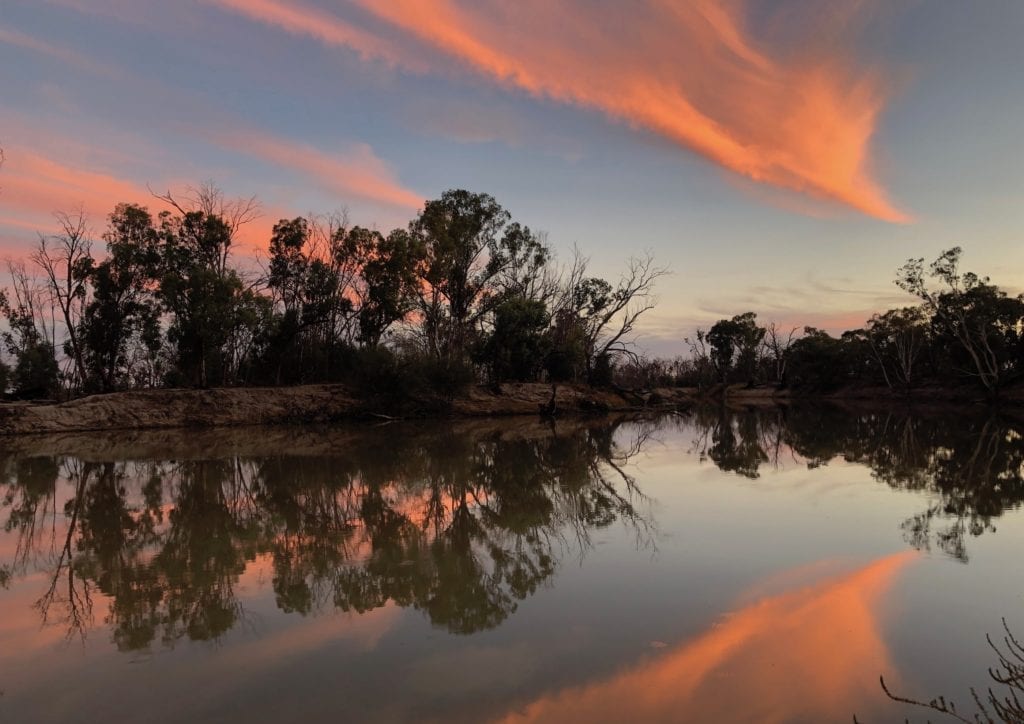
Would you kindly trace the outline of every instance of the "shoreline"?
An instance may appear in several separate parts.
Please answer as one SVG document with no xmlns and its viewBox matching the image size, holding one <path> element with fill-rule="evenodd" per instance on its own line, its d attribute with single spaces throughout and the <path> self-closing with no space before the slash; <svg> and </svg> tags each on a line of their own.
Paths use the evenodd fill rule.
<svg viewBox="0 0 1024 724">
<path fill-rule="evenodd" d="M 497 387 L 476 385 L 452 400 L 425 397 L 398 401 L 368 398 L 342 385 L 197 389 L 166 389 L 118 392 L 89 396 L 62 403 L 0 403 L 0 438 L 33 435 L 151 430 L 230 428 L 263 425 L 288 425 L 435 419 L 462 419 L 537 416 L 552 396 L 550 383 L 506 383 Z M 1022 390 L 1011 390 L 997 402 L 982 399 L 974 389 L 924 388 L 905 393 L 882 388 L 845 389 L 826 394 L 810 395 L 772 388 L 735 386 L 701 391 L 694 388 L 660 388 L 642 393 L 599 389 L 584 385 L 557 385 L 557 416 L 588 416 L 641 411 L 671 411 L 703 404 L 750 407 L 821 403 L 856 406 L 956 409 L 1006 406 L 1017 407 L 1024 403 Z"/>
<path fill-rule="evenodd" d="M 540 415 L 540 409 L 552 399 L 550 383 L 512 383 L 500 385 L 497 392 L 491 386 L 474 386 L 450 401 L 434 398 L 382 401 L 355 394 L 344 385 L 197 389 L 168 389 L 118 392 L 89 396 L 62 403 L 7 403 L 0 405 L 0 437 L 47 434 L 232 427 L 270 425 L 429 419 L 462 419 Z M 557 388 L 556 406 L 558 416 L 576 416 L 675 408 L 695 402 L 682 391 L 661 390 L 656 398 L 591 388 L 585 385 L 559 384 Z M 647 405 L 645 399 L 657 400 Z"/>
</svg>

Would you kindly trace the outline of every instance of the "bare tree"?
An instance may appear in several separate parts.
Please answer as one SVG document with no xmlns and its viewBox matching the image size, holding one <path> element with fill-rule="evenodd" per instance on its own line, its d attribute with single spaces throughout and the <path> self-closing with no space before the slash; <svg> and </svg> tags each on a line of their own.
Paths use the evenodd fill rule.
<svg viewBox="0 0 1024 724">
<path fill-rule="evenodd" d="M 670 273 L 667 267 L 656 266 L 653 257 L 648 253 L 641 257 L 630 257 L 626 270 L 614 287 L 605 280 L 586 276 L 590 258 L 582 256 L 577 250 L 564 278 L 561 297 L 555 307 L 556 313 L 569 310 L 582 324 L 588 359 L 591 366 L 598 358 L 623 354 L 635 359 L 634 348 L 636 341 L 632 335 L 641 316 L 656 306 L 655 285 L 658 279 Z"/>
<path fill-rule="evenodd" d="M 212 181 L 206 181 L 197 187 L 189 186 L 183 195 L 177 197 L 169 190 L 162 194 L 151 191 L 154 197 L 166 203 L 183 215 L 199 212 L 207 216 L 219 217 L 228 227 L 231 242 L 233 243 L 240 228 L 260 217 L 261 213 L 261 206 L 256 196 L 232 198 L 227 198 L 222 190 Z M 230 244 L 226 244 L 220 251 L 216 272 L 222 276 L 226 273 Z"/>
<path fill-rule="evenodd" d="M 12 285 L 10 298 L 4 300 L 4 311 L 12 330 L 5 334 L 9 347 L 15 346 L 10 334 L 15 333 L 20 337 L 18 345 L 23 346 L 40 342 L 53 344 L 55 339 L 52 309 L 48 320 L 45 302 L 48 298 L 47 290 L 28 271 L 23 261 L 7 258 L 5 263 Z"/>
<path fill-rule="evenodd" d="M 796 338 L 798 328 L 794 327 L 784 336 L 782 332 L 777 326 L 775 322 L 771 322 L 766 329 L 766 334 L 762 344 L 767 356 L 771 358 L 773 369 L 774 378 L 777 383 L 782 383 L 785 378 L 785 373 L 788 360 L 788 352 Z"/>
<path fill-rule="evenodd" d="M 90 257 L 91 247 L 85 214 L 80 210 L 74 214 L 59 212 L 55 215 L 62 232 L 52 236 L 39 235 L 37 245 L 28 258 L 43 272 L 51 302 L 61 313 L 79 382 L 84 383 L 86 376 L 83 353 L 78 335 L 79 322 L 82 318 L 86 301 L 86 285 L 83 278 L 83 266 Z"/>
</svg>

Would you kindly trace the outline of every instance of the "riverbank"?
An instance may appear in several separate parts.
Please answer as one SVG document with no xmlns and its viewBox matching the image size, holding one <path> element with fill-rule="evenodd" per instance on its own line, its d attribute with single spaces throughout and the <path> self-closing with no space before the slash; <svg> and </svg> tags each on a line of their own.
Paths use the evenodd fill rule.
<svg viewBox="0 0 1024 724">
<path fill-rule="evenodd" d="M 150 390 L 94 395 L 63 403 L 39 404 L 12 403 L 0 405 L 0 435 L 51 434 L 104 431 L 229 427 L 257 425 L 328 423 L 356 419 L 439 418 L 460 418 L 535 415 L 551 400 L 551 384 L 516 383 L 496 387 L 475 386 L 452 400 L 429 398 L 404 400 L 398 403 L 369 399 L 342 385 L 313 385 L 289 387 Z M 559 415 L 587 414 L 644 409 L 671 408 L 692 403 L 693 397 L 685 390 L 659 390 L 657 395 L 637 395 L 601 390 L 582 385 L 558 385 L 554 404 Z"/>
<path fill-rule="evenodd" d="M 552 386 L 545 383 L 511 383 L 498 386 L 474 386 L 450 401 L 429 396 L 401 400 L 372 398 L 341 385 L 312 385 L 288 387 L 148 390 L 95 395 L 61 403 L 0 403 L 0 436 L 82 433 L 125 430 L 166 430 L 180 428 L 231 428 L 256 425 L 317 424 L 361 420 L 430 419 L 457 419 L 538 415 L 551 401 Z M 847 388 L 826 394 L 806 394 L 770 387 L 722 386 L 702 391 L 695 388 L 662 388 L 641 394 L 565 384 L 557 386 L 555 405 L 558 415 L 574 416 L 643 410 L 673 410 L 703 403 L 725 404 L 734 407 L 769 406 L 824 402 L 885 407 L 895 405 L 940 406 L 945 409 L 992 404 L 972 388 L 918 388 L 909 393 L 874 387 Z M 1006 391 L 999 403 L 1015 407 L 1024 406 L 1024 386 Z"/>
</svg>

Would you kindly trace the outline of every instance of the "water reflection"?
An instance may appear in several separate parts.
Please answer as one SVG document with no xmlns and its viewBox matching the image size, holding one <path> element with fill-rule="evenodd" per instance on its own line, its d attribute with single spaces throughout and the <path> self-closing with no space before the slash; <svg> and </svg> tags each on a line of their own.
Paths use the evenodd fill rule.
<svg viewBox="0 0 1024 724">
<path fill-rule="evenodd" d="M 837 459 L 866 465 L 877 479 L 896 489 L 932 493 L 935 501 L 919 513 L 902 522 L 905 538 L 913 547 L 924 550 L 936 548 L 959 560 L 968 560 L 967 539 L 994 530 L 995 519 L 1024 502 L 1024 438 L 1021 433 L 1022 423 L 1012 416 L 979 409 L 940 414 L 903 409 L 869 410 L 822 406 L 798 406 L 787 408 L 774 407 L 734 410 L 723 407 L 697 408 L 682 424 L 696 427 L 696 452 L 722 470 L 757 479 L 764 470 L 795 462 L 813 468 Z"/>
<path fill-rule="evenodd" d="M 893 669 L 878 623 L 879 602 L 914 554 L 905 553 L 885 557 L 849 573 L 834 575 L 783 594 L 761 598 L 737 610 L 706 633 L 611 678 L 548 695 L 503 719 L 507 722 L 567 722 L 679 721 L 683 712 L 686 719 L 704 721 L 811 722 L 835 720 L 837 712 L 851 711 L 876 694 L 876 684 L 862 672 Z"/>
<path fill-rule="evenodd" d="M 45 570 L 48 583 L 35 605 L 44 621 L 83 637 L 95 622 L 94 601 L 104 601 L 103 620 L 121 651 L 217 638 L 246 618 L 237 586 L 253 561 L 269 561 L 277 608 L 303 615 L 326 606 L 363 613 L 392 604 L 422 611 L 434 625 L 460 635 L 497 627 L 524 600 L 552 578 L 562 556 L 586 552 L 593 531 L 620 521 L 632 527 L 641 546 L 654 541 L 645 499 L 623 467 L 641 449 L 651 429 L 651 423 L 544 426 L 533 422 L 470 431 L 446 424 L 429 428 L 396 426 L 367 433 L 262 431 L 255 442 L 251 431 L 212 434 L 205 450 L 188 438 L 137 439 L 105 451 L 92 449 L 87 440 L 55 442 L 75 453 L 56 457 L 10 452 L 2 459 L 5 530 L 16 535 L 16 545 L 3 577 Z M 130 459 L 147 457 L 149 444 L 163 450 L 162 461 Z"/>
<path fill-rule="evenodd" d="M 941 671 L 970 672 L 963 648 L 969 616 L 989 627 L 992 611 L 1019 602 L 1020 584 L 1010 575 L 1024 534 L 1024 519 L 1006 514 L 1022 502 L 1020 427 L 1016 418 L 980 412 L 953 416 L 824 407 L 740 410 L 712 407 L 656 419 L 540 422 L 532 419 L 385 425 L 377 428 L 160 432 L 6 440 L 0 456 L 0 582 L 2 719 L 51 721 L 120 721 L 154 697 L 177 706 L 152 712 L 152 720 L 272 721 L 286 719 L 485 721 L 509 716 L 532 720 L 727 720 L 849 721 L 853 710 L 881 721 L 905 716 L 878 688 L 878 674 L 909 695 L 953 688 Z M 961 561 L 976 553 L 970 567 L 912 551 L 931 547 Z"/>
</svg>

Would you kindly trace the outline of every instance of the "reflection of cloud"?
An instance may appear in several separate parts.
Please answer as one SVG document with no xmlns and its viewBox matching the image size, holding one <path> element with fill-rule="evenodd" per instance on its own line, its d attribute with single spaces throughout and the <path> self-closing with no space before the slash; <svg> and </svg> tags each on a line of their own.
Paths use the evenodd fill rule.
<svg viewBox="0 0 1024 724">
<path fill-rule="evenodd" d="M 782 55 L 756 43 L 743 24 L 743 3 L 706 0 L 686 3 L 657 0 L 627 5 L 587 3 L 581 0 L 519 2 L 512 6 L 494 0 L 470 3 L 453 0 L 396 0 L 386 3 L 357 0 L 344 18 L 300 2 L 208 0 L 257 21 L 417 71 L 446 69 L 452 61 L 498 84 L 539 97 L 593 109 L 677 143 L 746 178 L 837 202 L 887 221 L 906 221 L 870 175 L 868 148 L 887 94 L 879 74 L 854 69 L 834 43 L 813 53 Z"/>
<path fill-rule="evenodd" d="M 17 579 L 9 591 L 3 591 L 4 614 L 0 619 L 0 669 L 10 670 L 36 655 L 50 649 L 67 638 L 67 629 L 61 625 L 40 626 L 39 612 L 33 605 L 38 601 L 40 590 L 44 590 L 50 581 L 46 573 L 35 573 Z M 94 598 L 94 603 L 99 601 L 101 606 L 106 599 L 98 594 Z M 11 560 L 5 557 L 4 562 Z M 1 690 L 4 682 L 0 682 Z"/>
<path fill-rule="evenodd" d="M 597 722 L 646 721 L 828 721 L 844 718 L 878 694 L 877 674 L 894 670 L 878 625 L 878 604 L 900 571 L 917 554 L 908 552 L 882 558 L 854 572 L 797 590 L 761 599 L 740 609 L 705 634 L 603 682 L 568 689 L 540 699 L 502 720 L 510 722 L 580 721 Z"/>
</svg>

